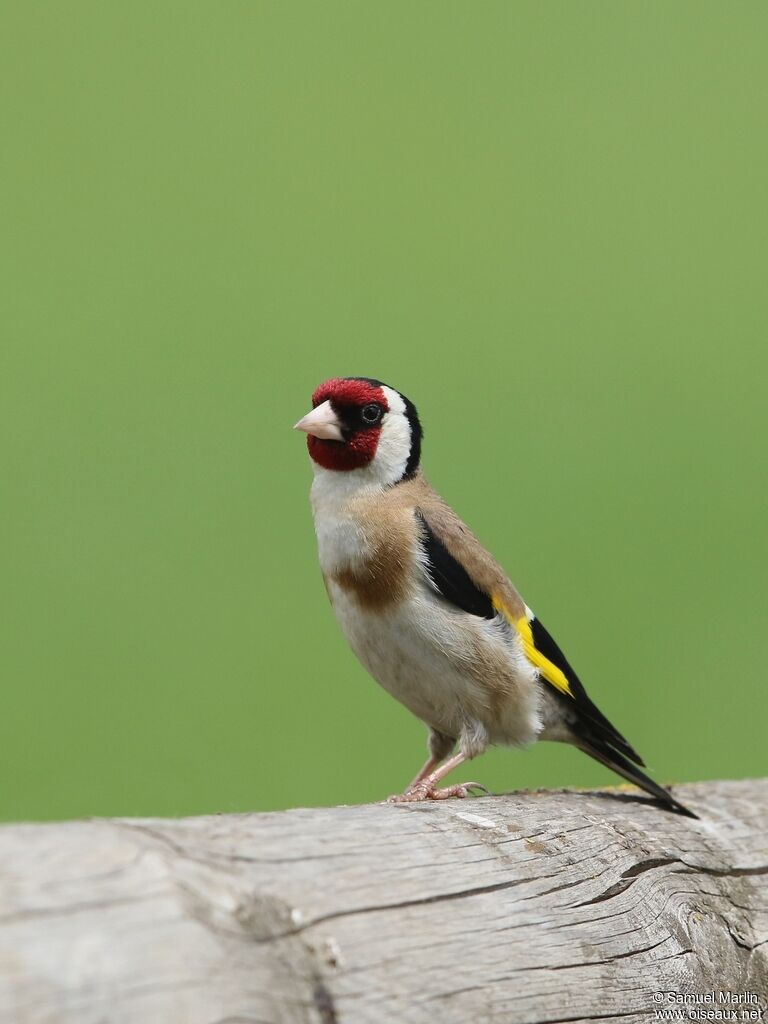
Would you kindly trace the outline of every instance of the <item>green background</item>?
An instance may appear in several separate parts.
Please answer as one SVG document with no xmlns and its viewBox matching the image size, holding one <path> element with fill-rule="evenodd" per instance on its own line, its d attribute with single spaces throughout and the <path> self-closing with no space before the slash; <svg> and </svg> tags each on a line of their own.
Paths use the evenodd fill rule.
<svg viewBox="0 0 768 1024">
<path fill-rule="evenodd" d="M 495 553 L 571 658 L 597 703 L 637 745 L 661 780 L 733 777 L 765 773 L 766 338 L 768 10 L 763 2 L 257 2 L 17 2 L 0 15 L 2 123 L 1 586 L 0 817 L 34 819 L 93 814 L 179 814 L 374 800 L 402 787 L 423 760 L 424 728 L 364 675 L 336 628 L 321 583 L 307 494 L 311 475 L 303 439 L 290 430 L 320 380 L 339 373 L 379 376 L 414 399 L 426 426 L 425 465 L 431 480 Z M 618 782 L 576 751 L 542 743 L 529 753 L 495 750 L 464 772 L 496 789 Z"/>
</svg>

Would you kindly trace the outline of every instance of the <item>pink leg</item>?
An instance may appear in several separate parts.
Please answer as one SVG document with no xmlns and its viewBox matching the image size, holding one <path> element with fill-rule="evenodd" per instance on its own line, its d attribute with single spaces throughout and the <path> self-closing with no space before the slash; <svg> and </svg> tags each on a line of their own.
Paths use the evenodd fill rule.
<svg viewBox="0 0 768 1024">
<path fill-rule="evenodd" d="M 477 783 L 470 782 L 439 789 L 435 788 L 440 781 L 455 768 L 468 760 L 464 754 L 458 753 L 430 772 L 430 762 L 427 763 L 408 789 L 402 794 L 390 797 L 390 802 L 413 802 L 428 799 L 436 800 L 454 797 L 463 798 L 467 796 L 469 789 L 478 788 L 488 792 L 484 787 Z"/>
<path fill-rule="evenodd" d="M 442 758 L 430 757 L 413 780 L 408 787 L 408 791 L 412 789 L 422 782 L 426 778 L 436 769 L 441 762 Z"/>
</svg>

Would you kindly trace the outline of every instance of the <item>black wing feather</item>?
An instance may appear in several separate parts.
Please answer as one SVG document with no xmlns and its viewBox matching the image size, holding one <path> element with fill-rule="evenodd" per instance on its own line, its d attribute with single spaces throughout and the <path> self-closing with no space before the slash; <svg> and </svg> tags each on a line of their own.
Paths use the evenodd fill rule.
<svg viewBox="0 0 768 1024">
<path fill-rule="evenodd" d="M 643 765 L 643 760 L 625 738 L 597 707 L 589 697 L 582 683 L 559 647 L 538 618 L 534 617 L 530 624 L 535 647 L 551 662 L 559 668 L 568 680 L 573 700 L 564 695 L 557 693 L 576 715 L 589 729 L 592 735 L 600 741 L 607 743 L 638 764 Z"/>
<path fill-rule="evenodd" d="M 641 766 L 645 763 L 625 738 L 600 711 L 588 696 L 583 685 L 560 648 L 537 617 L 530 622 L 534 645 L 550 662 L 562 671 L 569 683 L 571 696 L 551 688 L 579 736 L 594 747 L 611 750 L 618 757 L 625 756 Z M 482 618 L 493 619 L 497 613 L 490 596 L 478 587 L 458 560 L 453 557 L 432 529 L 421 510 L 416 509 L 416 515 L 421 528 L 422 548 L 426 557 L 428 575 L 433 586 L 447 601 L 465 612 Z"/>
<path fill-rule="evenodd" d="M 454 558 L 433 531 L 422 513 L 417 509 L 416 514 L 422 529 L 422 547 L 427 559 L 427 570 L 433 586 L 447 601 L 464 611 L 482 618 L 492 619 L 497 614 L 490 597 L 476 585 L 462 565 Z"/>
</svg>

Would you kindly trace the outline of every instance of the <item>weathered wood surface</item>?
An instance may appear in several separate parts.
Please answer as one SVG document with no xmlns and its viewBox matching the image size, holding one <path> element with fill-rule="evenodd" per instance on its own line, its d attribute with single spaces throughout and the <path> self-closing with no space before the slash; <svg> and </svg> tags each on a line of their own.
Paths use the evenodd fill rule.
<svg viewBox="0 0 768 1024">
<path fill-rule="evenodd" d="M 768 780 L 682 785 L 675 793 L 703 816 L 700 822 L 677 817 L 631 795 L 581 792 L 527 793 L 434 804 L 378 805 L 171 820 L 108 820 L 0 828 L 0 1021 L 4 1024 L 417 1024 L 504 1024 L 614 1019 L 648 1021 L 669 1004 L 654 993 L 753 992 L 768 1022 Z"/>
</svg>

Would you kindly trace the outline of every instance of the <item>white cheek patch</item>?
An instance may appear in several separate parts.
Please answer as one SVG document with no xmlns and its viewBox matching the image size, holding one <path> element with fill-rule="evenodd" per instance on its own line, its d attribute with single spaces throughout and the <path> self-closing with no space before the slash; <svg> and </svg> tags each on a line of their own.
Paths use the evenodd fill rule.
<svg viewBox="0 0 768 1024">
<path fill-rule="evenodd" d="M 405 472 L 411 449 L 411 429 L 407 416 L 405 403 L 399 393 L 384 384 L 383 389 L 389 408 L 383 419 L 381 431 L 375 456 L 369 468 L 377 479 L 386 486 L 393 484 L 400 480 Z"/>
</svg>

